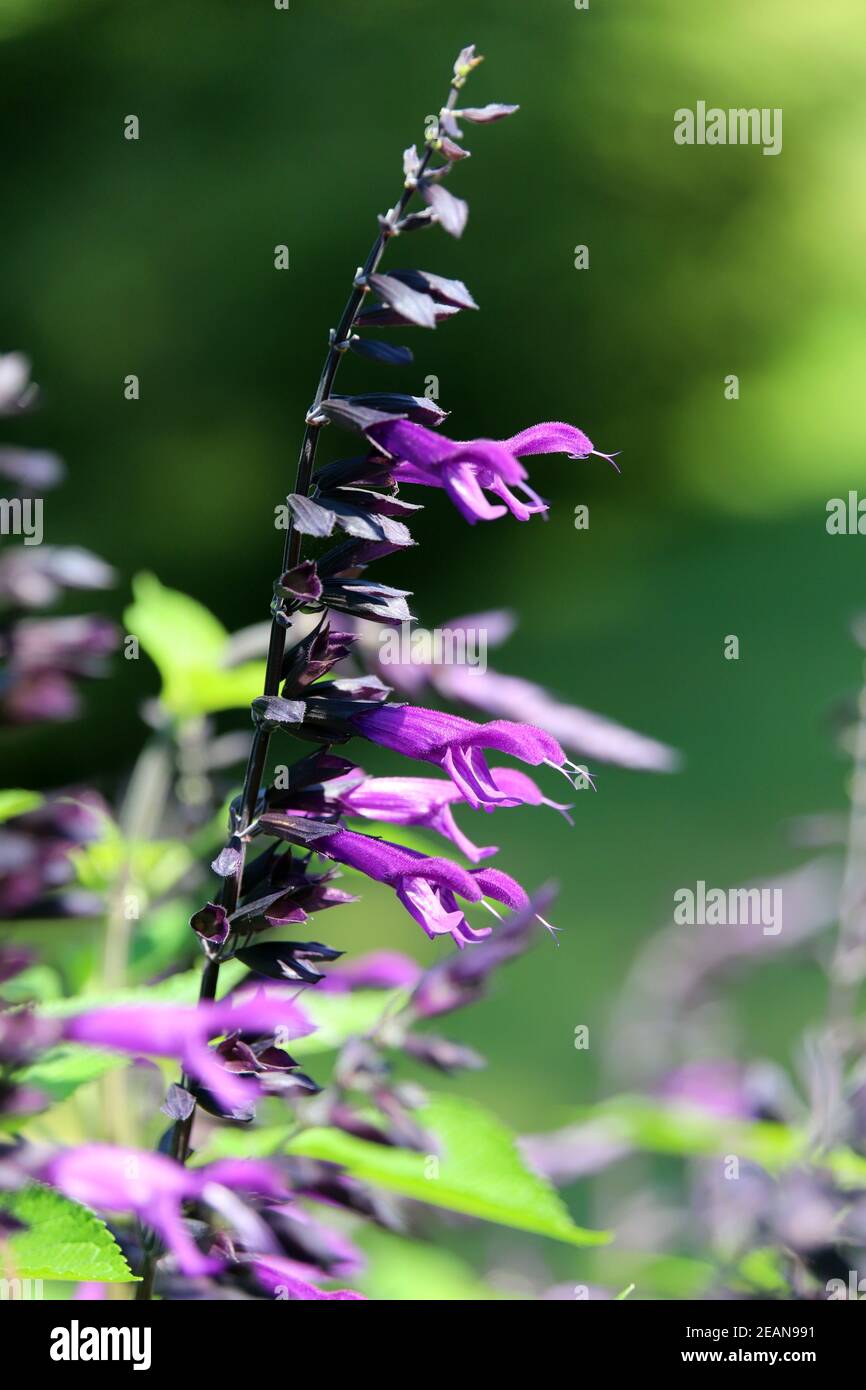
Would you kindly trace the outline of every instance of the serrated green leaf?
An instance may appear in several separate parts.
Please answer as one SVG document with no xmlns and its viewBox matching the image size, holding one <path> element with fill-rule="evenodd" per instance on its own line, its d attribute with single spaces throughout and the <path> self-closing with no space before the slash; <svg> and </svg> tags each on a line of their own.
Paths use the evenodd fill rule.
<svg viewBox="0 0 866 1390">
<path fill-rule="evenodd" d="M 87 1208 L 42 1185 L 32 1184 L 22 1190 L 0 1195 L 0 1206 L 28 1226 L 27 1230 L 16 1232 L 0 1245 L 0 1268 L 6 1278 L 20 1278 L 121 1283 L 137 1282 L 113 1236 L 103 1221 Z"/>
<path fill-rule="evenodd" d="M 434 1163 L 429 1155 L 375 1144 L 332 1129 L 313 1129 L 300 1133 L 287 1144 L 287 1152 L 339 1163 L 359 1179 L 434 1206 L 581 1246 L 604 1244 L 610 1239 L 608 1233 L 586 1230 L 574 1225 L 564 1203 L 550 1184 L 525 1166 L 509 1129 L 469 1100 L 439 1095 L 413 1114 L 418 1124 L 435 1138 L 440 1151 Z"/>
<path fill-rule="evenodd" d="M 169 712 L 182 720 L 224 710 L 245 707 L 263 690 L 265 662 L 248 662 L 232 668 L 223 665 L 229 635 L 216 617 L 203 605 L 188 595 L 166 588 L 153 574 L 139 574 L 133 582 L 134 602 L 125 610 L 124 619 L 128 632 L 137 638 L 158 669 L 162 680 L 161 700 Z"/>
<path fill-rule="evenodd" d="M 21 789 L 0 790 L 0 823 L 17 816 L 22 815 L 39 807 L 44 799 L 40 793 Z"/>
</svg>

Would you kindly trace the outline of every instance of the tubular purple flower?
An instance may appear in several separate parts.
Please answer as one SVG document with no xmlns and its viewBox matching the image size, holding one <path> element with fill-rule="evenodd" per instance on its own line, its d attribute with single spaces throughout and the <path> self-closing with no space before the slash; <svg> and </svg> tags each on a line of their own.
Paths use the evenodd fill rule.
<svg viewBox="0 0 866 1390">
<path fill-rule="evenodd" d="M 475 904 L 490 896 L 506 905 L 522 905 L 528 900 L 520 885 L 501 871 L 469 871 L 446 859 L 426 856 L 414 850 L 352 831 L 341 830 L 317 843 L 315 853 L 337 860 L 394 889 L 398 898 L 431 939 L 449 933 L 460 947 L 479 941 L 491 933 L 489 927 L 475 928 L 470 925 L 457 901 L 457 895 Z"/>
<path fill-rule="evenodd" d="M 481 750 L 492 749 L 536 766 L 543 764 L 553 767 L 570 777 L 577 771 L 555 739 L 536 726 L 501 720 L 478 724 L 456 715 L 409 705 L 388 704 L 359 714 L 352 721 L 360 733 L 371 741 L 407 756 L 432 763 L 445 769 L 469 805 L 491 811 L 498 806 L 515 806 L 523 799 L 498 784 Z"/>
<path fill-rule="evenodd" d="M 620 471 L 613 455 L 596 450 L 589 438 L 579 429 L 563 422 L 543 422 L 524 430 L 502 442 L 504 448 L 519 456 L 565 452 L 570 458 L 581 459 L 591 456 L 600 457 L 611 463 L 616 470 Z"/>
<path fill-rule="evenodd" d="M 339 797 L 340 805 L 345 813 L 392 824 L 415 825 L 430 828 L 453 842 L 474 864 L 497 853 L 497 846 L 477 847 L 461 829 L 453 816 L 452 803 L 465 800 L 462 791 L 454 782 L 435 778 L 384 777 L 365 778 Z M 491 775 L 496 786 L 508 799 L 501 802 L 504 807 L 520 804 L 548 805 L 568 816 L 569 808 L 547 799 L 529 776 L 517 770 L 500 768 L 492 770 Z"/>
<path fill-rule="evenodd" d="M 583 458 L 595 453 L 613 463 L 612 455 L 599 454 L 585 434 L 575 427 L 556 422 L 538 424 L 504 441 L 482 439 L 471 441 L 453 441 L 420 425 L 404 419 L 395 419 L 373 424 L 366 432 L 373 443 L 397 460 L 390 472 L 399 481 L 444 488 L 467 521 L 495 520 L 509 511 L 521 522 L 547 509 L 546 503 L 527 485 L 528 474 L 517 455 L 567 451 L 572 457 Z M 485 491 L 493 493 L 504 505 L 491 504 L 484 495 Z"/>
<path fill-rule="evenodd" d="M 362 956 L 330 972 L 317 987 L 318 992 L 335 994 L 350 992 L 357 989 L 389 989 L 414 987 L 422 973 L 422 967 L 408 956 L 396 951 L 375 951 Z"/>
<path fill-rule="evenodd" d="M 175 1058 L 228 1109 L 245 1105 L 256 1093 L 255 1084 L 227 1070 L 221 1058 L 208 1044 L 209 1040 L 232 1032 L 270 1035 L 278 1030 L 284 1039 L 302 1037 L 313 1031 L 313 1026 L 285 991 L 259 989 L 244 996 L 191 1008 L 157 1004 L 95 1009 L 72 1017 L 64 1022 L 63 1036 L 68 1040 L 104 1047 L 133 1055 L 150 1054 Z"/>
<path fill-rule="evenodd" d="M 489 927 L 477 931 L 470 927 L 455 898 L 455 892 L 470 901 L 480 901 L 482 894 L 471 873 L 446 859 L 425 856 L 416 851 L 352 831 L 340 830 L 317 845 L 316 852 L 356 869 L 368 877 L 392 887 L 405 907 L 431 938 L 450 933 L 459 946 L 489 934 Z"/>
<path fill-rule="evenodd" d="M 71 1199 L 105 1212 L 134 1214 L 154 1229 L 175 1255 L 182 1271 L 191 1276 L 210 1274 L 222 1268 L 223 1260 L 202 1254 L 192 1239 L 182 1219 L 181 1203 L 199 1199 L 208 1204 L 221 1204 L 222 1189 L 246 1191 L 274 1199 L 287 1198 L 286 1188 L 271 1165 L 259 1160 L 225 1160 L 190 1171 L 170 1158 L 133 1149 L 94 1144 L 61 1151 L 44 1163 L 36 1175 Z"/>
</svg>

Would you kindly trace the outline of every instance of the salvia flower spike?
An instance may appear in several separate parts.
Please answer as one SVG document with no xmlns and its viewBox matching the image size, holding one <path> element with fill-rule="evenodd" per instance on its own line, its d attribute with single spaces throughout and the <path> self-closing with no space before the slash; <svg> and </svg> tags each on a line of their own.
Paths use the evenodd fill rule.
<svg viewBox="0 0 866 1390">
<path fill-rule="evenodd" d="M 524 522 L 547 508 L 529 483 L 524 457 L 557 452 L 582 460 L 597 452 L 583 431 L 560 422 L 536 425 L 506 439 L 454 440 L 439 431 L 446 413 L 433 402 L 405 392 L 336 394 L 336 374 L 348 351 L 394 366 L 411 363 L 411 350 L 369 336 L 379 328 L 432 329 L 477 304 L 466 284 L 425 269 L 380 266 L 391 241 L 435 225 L 458 237 L 467 226 L 468 204 L 442 181 L 459 182 L 467 155 L 458 118 L 475 126 L 497 121 L 518 109 L 500 103 L 458 106 L 464 85 L 482 59 L 470 45 L 457 56 L 446 104 L 425 129 L 423 145 L 404 150 L 400 198 L 378 220 L 378 235 L 353 276 L 348 301 L 328 337 L 327 355 L 305 422 L 278 577 L 274 584 L 264 691 L 252 705 L 253 735 L 242 791 L 232 804 L 229 841 L 212 864 L 221 884 L 190 920 L 205 958 L 198 1007 L 97 1011 L 65 1025 L 64 1037 L 135 1053 L 141 1050 L 178 1058 L 184 1073 L 166 1105 L 175 1122 L 153 1173 L 157 1238 L 148 1245 L 142 1297 L 148 1297 L 161 1238 L 187 1268 L 205 1265 L 178 1233 L 177 1204 L 200 1189 L 162 1171 L 162 1163 L 187 1160 L 196 1104 L 238 1120 L 268 1087 L 317 1089 L 296 1067 L 278 1036 L 300 1037 L 309 1029 L 294 987 L 353 988 L 372 977 L 367 969 L 328 976 L 315 967 L 340 955 L 319 941 L 250 942 L 257 931 L 293 924 L 292 936 L 311 913 L 354 900 L 331 884 L 338 864 L 388 886 L 429 938 L 450 934 L 464 956 L 481 950 L 477 971 L 443 970 L 417 989 L 407 1018 L 446 1010 L 480 989 L 485 973 L 523 947 L 530 923 L 543 920 L 521 885 L 500 868 L 478 865 L 498 851 L 477 844 L 455 820 L 456 809 L 492 811 L 528 804 L 570 812 L 524 772 L 487 763 L 491 752 L 563 773 L 577 784 L 577 772 L 552 733 L 530 724 L 500 718 L 484 723 L 391 700 L 391 688 L 373 674 L 348 679 L 339 672 L 358 637 L 360 620 L 400 624 L 410 619 L 406 592 L 367 578 L 368 565 L 414 544 L 407 524 L 416 508 L 399 491 L 416 485 L 442 489 L 469 523 L 511 515 Z M 425 1143 L 398 1087 L 390 1089 L 372 1038 L 341 1059 L 337 1075 L 371 1091 L 386 1122 L 382 1142 Z M 329 749 L 362 737 L 445 775 L 373 778 Z M 423 825 L 463 854 L 472 868 L 364 833 L 355 826 L 374 817 L 397 826 Z M 262 787 L 270 742 L 293 737 L 313 744 L 278 786 Z M 431 1065 L 446 1069 L 480 1064 L 476 1055 L 443 1040 L 405 1042 Z M 248 966 L 259 985 L 230 1002 L 216 1002 L 220 965 L 232 958 Z M 355 435 L 354 455 L 316 468 L 321 433 L 328 426 Z M 289 1278 L 282 1258 L 260 1256 L 249 1267 L 260 1283 Z M 341 1101 L 332 1106 L 331 1121 L 354 1132 L 368 1132 Z M 301 555 L 304 537 L 336 539 L 316 560 Z M 327 1297 L 313 1287 L 296 1264 L 298 1297 Z M 392 1018 L 386 1030 L 402 1044 L 408 1024 Z M 81 1192 L 77 1175 L 57 1173 L 58 1183 Z M 484 906 L 493 917 L 470 923 L 470 908 Z M 399 963 L 398 976 L 415 982 L 418 971 Z M 426 206 L 409 212 L 415 195 Z M 268 845 L 252 859 L 250 845 Z"/>
</svg>

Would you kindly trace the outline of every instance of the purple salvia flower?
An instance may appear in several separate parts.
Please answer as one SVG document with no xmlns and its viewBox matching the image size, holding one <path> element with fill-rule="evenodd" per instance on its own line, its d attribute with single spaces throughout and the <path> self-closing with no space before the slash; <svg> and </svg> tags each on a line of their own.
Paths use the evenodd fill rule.
<svg viewBox="0 0 866 1390">
<path fill-rule="evenodd" d="M 613 462 L 613 456 L 599 453 L 583 432 L 571 426 L 555 422 L 536 425 L 504 441 L 482 439 L 471 441 L 454 441 L 410 421 L 395 419 L 371 425 L 366 432 L 373 443 L 395 459 L 390 472 L 399 481 L 443 488 L 467 521 L 496 520 L 509 511 L 521 522 L 547 509 L 547 505 L 527 484 L 528 473 L 518 458 L 520 454 L 565 452 L 576 458 L 585 458 L 594 453 Z M 505 505 L 491 504 L 483 494 L 489 491 Z"/>
<path fill-rule="evenodd" d="M 131 1149 L 94 1144 L 60 1151 L 39 1168 L 36 1176 L 73 1200 L 109 1213 L 132 1213 L 155 1230 L 176 1257 L 183 1273 L 192 1276 L 214 1273 L 222 1267 L 223 1260 L 201 1253 L 182 1220 L 182 1202 L 200 1200 L 223 1209 L 222 1190 L 248 1192 L 274 1199 L 287 1197 L 285 1186 L 273 1167 L 258 1160 L 225 1160 L 191 1171 L 166 1156 Z"/>
<path fill-rule="evenodd" d="M 203 1003 L 195 1008 L 155 1004 L 97 1008 L 66 1020 L 62 1029 L 65 1039 L 129 1053 L 173 1057 L 228 1109 L 245 1106 L 256 1092 L 252 1085 L 227 1069 L 217 1052 L 207 1045 L 212 1038 L 233 1032 L 267 1034 L 278 1032 L 284 1038 L 302 1037 L 313 1031 L 313 1026 L 285 991 L 260 990 L 216 1003 Z"/>
<path fill-rule="evenodd" d="M 493 749 L 535 766 L 546 764 L 570 776 L 578 772 L 554 738 L 536 726 L 501 720 L 478 724 L 456 715 L 409 705 L 388 704 L 359 714 L 352 721 L 360 734 L 371 741 L 407 756 L 438 765 L 445 769 L 469 805 L 491 811 L 498 806 L 514 806 L 522 800 L 499 786 L 485 759 L 483 749 Z"/>
<path fill-rule="evenodd" d="M 473 864 L 497 852 L 497 846 L 477 847 L 457 824 L 452 811 L 453 803 L 465 800 L 462 790 L 454 782 L 431 778 L 393 777 L 363 778 L 342 794 L 337 786 L 340 806 L 345 814 L 393 824 L 427 827 L 450 839 Z M 499 805 L 506 806 L 524 804 L 550 806 L 568 816 L 569 808 L 549 800 L 526 774 L 514 769 L 497 768 L 491 771 L 492 780 L 505 799 Z"/>
<path fill-rule="evenodd" d="M 330 972 L 322 981 L 318 988 L 320 992 L 336 994 L 365 989 L 382 989 L 411 988 L 416 985 L 422 973 L 422 966 L 407 956 L 397 951 L 376 951 L 361 956 Z"/>
<path fill-rule="evenodd" d="M 528 900 L 524 890 L 511 877 L 499 870 L 467 870 L 442 857 L 429 857 L 408 848 L 348 830 L 338 830 L 335 834 L 317 843 L 315 852 L 347 865 L 393 888 L 402 904 L 431 938 L 450 933 L 460 947 L 489 936 L 490 927 L 477 929 L 470 926 L 457 901 L 457 895 L 477 904 L 487 895 L 510 907 L 523 906 Z"/>
</svg>

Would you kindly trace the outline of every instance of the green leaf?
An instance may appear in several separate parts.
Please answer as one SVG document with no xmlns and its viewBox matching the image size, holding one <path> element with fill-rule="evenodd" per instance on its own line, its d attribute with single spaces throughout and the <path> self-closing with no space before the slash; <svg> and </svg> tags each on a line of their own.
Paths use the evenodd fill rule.
<svg viewBox="0 0 866 1390">
<path fill-rule="evenodd" d="M 183 840 L 138 840 L 126 838 L 110 816 L 102 814 L 100 837 L 71 851 L 70 858 L 81 886 L 92 892 L 106 893 L 123 880 L 129 891 L 155 898 L 164 895 L 185 875 L 194 862 L 192 851 Z"/>
<path fill-rule="evenodd" d="M 198 1167 L 224 1158 L 267 1158 L 283 1151 L 296 1128 L 291 1123 L 253 1128 L 215 1128 L 210 1132 L 204 1145 L 196 1150 L 190 1160 L 190 1167 Z"/>
<path fill-rule="evenodd" d="M 0 1205 L 29 1228 L 16 1233 L 0 1244 L 0 1265 L 5 1277 L 115 1283 L 137 1282 L 114 1238 L 102 1220 L 87 1208 L 42 1185 L 33 1184 L 20 1191 L 0 1195 Z"/>
<path fill-rule="evenodd" d="M 358 1178 L 410 1198 L 484 1220 L 579 1245 L 605 1244 L 610 1235 L 577 1227 L 554 1188 L 524 1165 L 509 1129 L 469 1100 L 439 1095 L 413 1115 L 421 1127 L 434 1135 L 440 1150 L 435 1163 L 430 1155 L 375 1144 L 332 1129 L 312 1129 L 295 1136 L 287 1146 L 287 1152 L 339 1163 Z"/>
<path fill-rule="evenodd" d="M 22 815 L 35 809 L 42 804 L 44 798 L 40 793 L 19 789 L 0 790 L 0 823 L 17 816 Z"/>
<path fill-rule="evenodd" d="M 3 982 L 3 999 L 10 1003 L 39 1002 L 61 997 L 63 992 L 63 982 L 58 971 L 43 963 L 37 963 L 24 969 L 11 978 Z"/>
<path fill-rule="evenodd" d="M 81 1086 L 98 1079 L 109 1071 L 128 1063 L 129 1058 L 117 1053 L 93 1049 L 84 1045 L 70 1043 L 59 1045 L 47 1051 L 35 1062 L 15 1074 L 14 1079 L 17 1084 L 31 1086 L 44 1093 L 55 1101 L 62 1101 L 72 1094 Z"/>
<path fill-rule="evenodd" d="M 158 669 L 162 680 L 161 700 L 170 713 L 183 720 L 223 710 L 246 707 L 263 689 L 265 662 L 248 662 L 233 668 L 223 665 L 229 636 L 219 621 L 206 607 L 188 595 L 164 587 L 153 574 L 139 574 L 133 582 L 134 603 L 125 610 L 124 619 L 128 632 L 137 638 Z"/>
</svg>

